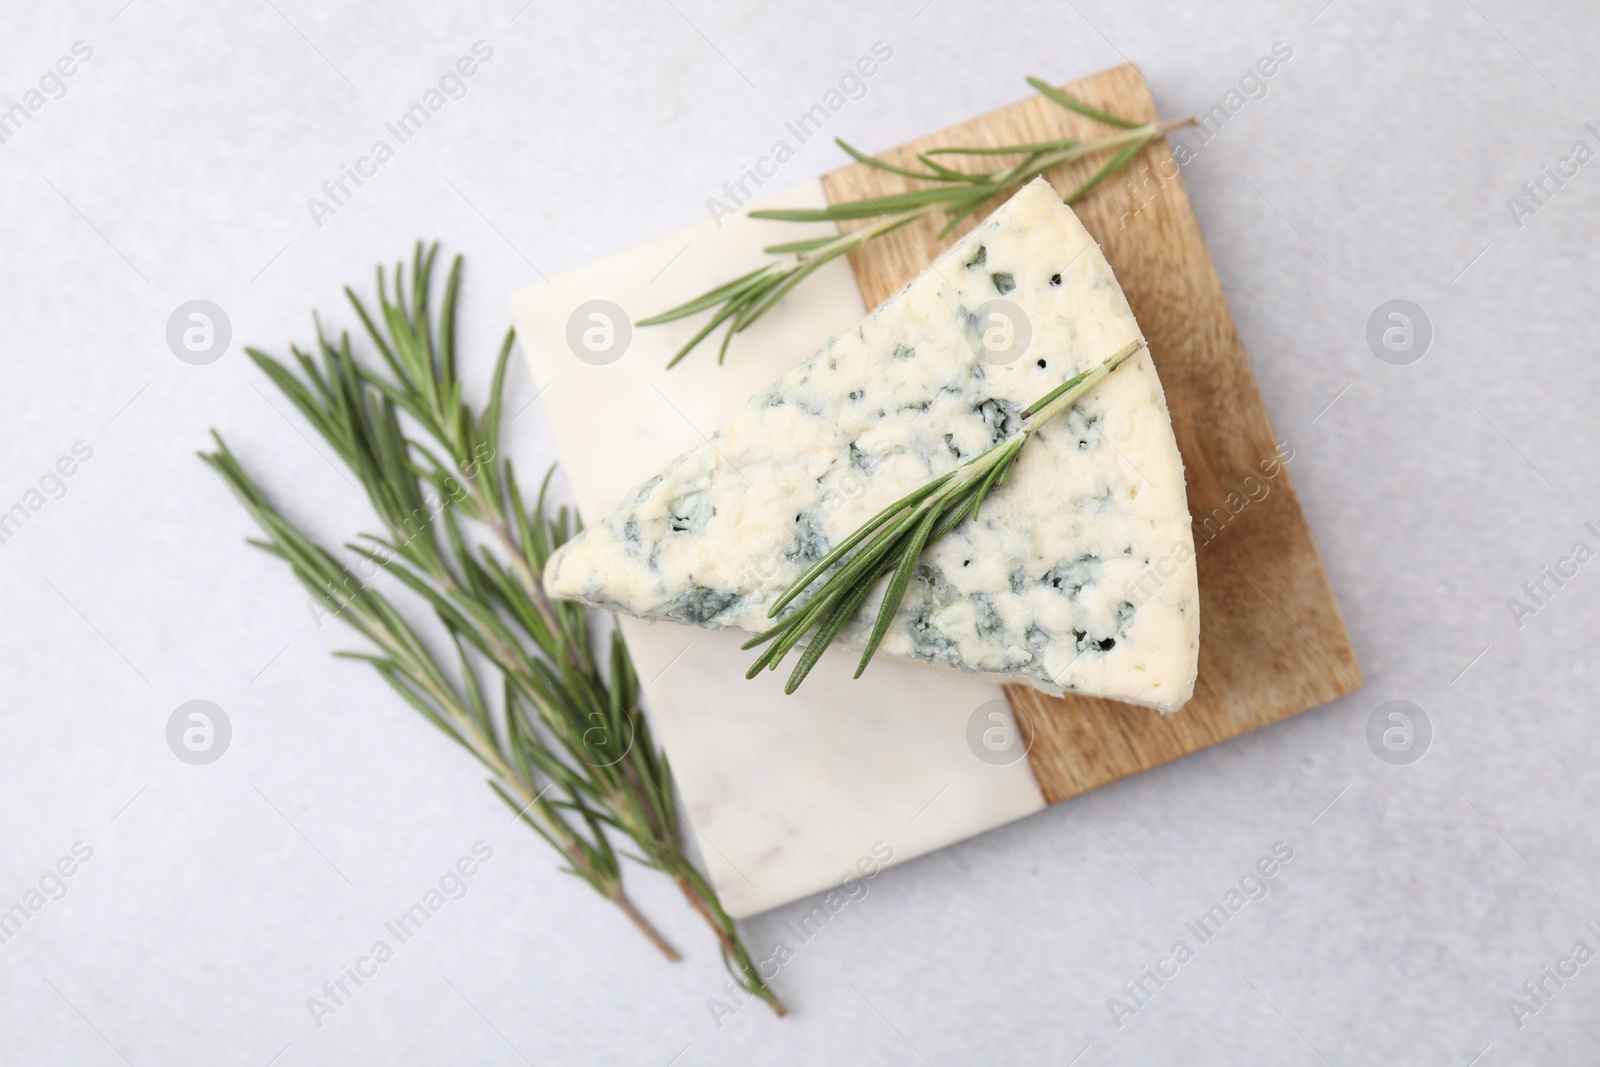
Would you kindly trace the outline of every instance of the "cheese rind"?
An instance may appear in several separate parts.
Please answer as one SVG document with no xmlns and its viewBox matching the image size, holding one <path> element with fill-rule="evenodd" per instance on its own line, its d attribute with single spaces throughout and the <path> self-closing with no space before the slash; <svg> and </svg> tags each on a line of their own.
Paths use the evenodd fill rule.
<svg viewBox="0 0 1600 1067">
<path fill-rule="evenodd" d="M 864 321 L 753 398 L 702 446 L 682 455 L 551 558 L 544 577 L 551 593 L 639 616 L 706 626 L 766 629 L 770 604 L 806 568 L 888 503 L 982 452 L 1016 430 L 1022 410 L 1067 378 L 1093 367 L 1141 333 L 1106 261 L 1070 209 L 1041 180 L 1026 187 Z M 1198 653 L 1198 596 L 1182 469 L 1160 384 L 1147 351 L 1115 370 L 1073 408 L 1033 435 L 1004 486 L 990 494 L 977 521 L 967 520 L 925 552 L 881 651 L 1038 685 L 1175 709 L 1192 693 Z M 884 582 L 837 640 L 848 646 L 864 644 Z"/>
</svg>

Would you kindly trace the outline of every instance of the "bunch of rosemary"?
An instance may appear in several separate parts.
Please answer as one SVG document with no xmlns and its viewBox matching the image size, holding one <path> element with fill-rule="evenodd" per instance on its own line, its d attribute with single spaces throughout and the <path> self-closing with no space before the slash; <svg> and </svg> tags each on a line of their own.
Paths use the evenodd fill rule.
<svg viewBox="0 0 1600 1067">
<path fill-rule="evenodd" d="M 318 359 L 292 346 L 294 369 L 253 348 L 248 354 L 357 476 L 386 532 L 364 535 L 345 547 L 379 565 L 429 608 L 443 633 L 443 642 L 426 640 L 384 594 L 362 583 L 340 559 L 308 537 L 275 508 L 215 431 L 216 451 L 200 454 L 229 484 L 266 536 L 251 543 L 284 560 L 311 594 L 372 644 L 375 650 L 340 654 L 369 662 L 406 701 L 489 769 L 491 786 L 521 820 L 561 853 L 567 869 L 620 909 L 669 960 L 680 956 L 635 908 L 624 891 L 616 834 L 636 848 L 634 859 L 669 876 L 716 934 L 727 970 L 739 985 L 783 1015 L 786 1008 L 762 979 L 715 891 L 688 857 L 675 812 L 671 773 L 637 704 L 639 682 L 619 631 L 597 650 L 588 608 L 547 598 L 540 578 L 545 561 L 578 525 L 563 507 L 553 519 L 546 511 L 547 473 L 530 512 L 510 461 L 500 455 L 502 400 L 513 335 L 500 348 L 486 408 L 477 414 L 465 400 L 456 367 L 455 313 L 462 263 L 455 258 L 434 327 L 430 309 L 431 276 L 437 248 L 417 245 L 409 274 L 397 263 L 391 292 L 379 267 L 377 318 L 348 287 L 346 293 L 383 364 L 356 358 L 347 332 L 332 342 L 316 322 Z"/>
<path fill-rule="evenodd" d="M 843 202 L 822 209 L 756 210 L 750 217 L 793 222 L 836 222 L 877 219 L 869 225 L 840 234 L 765 247 L 764 252 L 781 257 L 665 312 L 639 320 L 640 327 L 663 324 L 715 309 L 709 320 L 667 363 L 671 368 L 720 327 L 726 326 L 717 361 L 721 363 L 734 336 L 750 327 L 799 284 L 825 264 L 942 209 L 945 222 L 938 235 L 941 241 L 959 224 L 1005 194 L 1058 167 L 1090 155 L 1116 149 L 1109 160 L 1063 199 L 1068 205 L 1076 202 L 1131 162 L 1149 144 L 1174 128 L 1194 124 L 1194 117 L 1158 123 L 1141 123 L 1111 115 L 1076 99 L 1040 79 L 1030 76 L 1027 83 L 1054 103 L 1120 131 L 1094 140 L 1065 139 L 989 148 L 941 147 L 916 156 L 922 171 L 898 167 L 866 155 L 838 138 L 835 142 L 855 160 L 870 167 L 931 184 L 925 188 Z M 1005 156 L 1021 156 L 1013 165 L 986 172 L 964 172 L 941 163 L 935 156 Z"/>
</svg>

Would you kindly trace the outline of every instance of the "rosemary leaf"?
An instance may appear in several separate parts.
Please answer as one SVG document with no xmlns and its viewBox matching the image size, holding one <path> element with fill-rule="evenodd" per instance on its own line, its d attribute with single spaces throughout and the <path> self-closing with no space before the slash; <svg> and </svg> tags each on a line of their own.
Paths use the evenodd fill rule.
<svg viewBox="0 0 1600 1067">
<path fill-rule="evenodd" d="M 1121 169 L 1153 139 L 1154 134 L 1129 143 L 1115 155 L 1093 175 L 1065 198 L 1064 202 L 1068 204 L 1076 203 L 1101 183 Z"/>
<path fill-rule="evenodd" d="M 667 312 L 638 320 L 637 325 L 644 326 L 656 325 L 676 320 L 706 309 L 737 295 L 756 283 L 773 269 L 773 265 L 766 265 L 711 290 L 699 297 Z"/>
<path fill-rule="evenodd" d="M 873 168 L 918 180 L 941 180 L 937 173 L 920 173 L 902 168 L 877 159 L 855 148 L 840 138 L 835 138 L 835 143 L 856 161 Z"/>
<path fill-rule="evenodd" d="M 1047 98 L 1060 105 L 1102 123 L 1122 128 L 1133 128 L 1141 124 L 1112 115 L 1079 101 L 1045 81 L 1034 76 L 1026 77 L 1028 84 Z"/>
<path fill-rule="evenodd" d="M 768 209 L 749 212 L 751 218 L 796 222 L 813 222 L 844 221 L 878 217 L 901 211 L 923 207 L 949 200 L 952 192 L 948 187 L 937 187 L 889 194 L 853 201 L 844 201 L 824 208 L 810 209 Z"/>
</svg>

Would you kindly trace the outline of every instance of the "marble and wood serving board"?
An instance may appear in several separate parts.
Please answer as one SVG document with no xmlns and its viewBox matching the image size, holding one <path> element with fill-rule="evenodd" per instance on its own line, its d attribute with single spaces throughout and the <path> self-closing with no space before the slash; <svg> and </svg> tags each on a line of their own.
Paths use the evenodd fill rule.
<svg viewBox="0 0 1600 1067">
<path fill-rule="evenodd" d="M 799 692 L 784 696 L 780 671 L 746 682 L 740 634 L 622 619 L 657 736 L 672 763 L 684 817 L 695 833 L 709 877 L 733 916 L 753 914 L 843 882 L 864 860 L 901 862 L 1351 692 L 1360 685 L 1360 670 L 1300 507 L 1280 450 L 1169 148 L 1160 141 L 1074 208 L 1112 265 L 1147 338 L 1166 393 L 1186 471 L 1198 556 L 1202 622 L 1199 678 L 1193 700 L 1175 715 L 1083 697 L 1058 698 L 923 664 L 880 657 L 859 681 L 851 681 L 855 655 L 830 648 Z M 742 213 L 698 222 L 520 290 L 511 297 L 515 325 L 569 484 L 584 515 L 604 514 L 676 454 L 698 445 L 744 401 L 849 327 L 926 266 L 943 245 L 927 222 L 824 267 L 733 344 L 723 367 L 708 344 L 669 373 L 663 365 L 699 326 L 697 319 L 646 329 L 631 324 L 767 262 L 763 246 L 835 232 L 833 225 L 755 221 Z M 903 164 L 919 149 L 953 143 L 993 145 L 1105 134 L 1107 128 L 1034 97 L 883 154 Z M 895 176 L 854 164 L 770 196 L 756 206 L 813 207 L 907 187 Z M 1126 65 L 1062 87 L 1082 100 L 1131 119 L 1155 118 L 1154 104 L 1138 69 Z M 1015 715 L 1011 746 L 997 754 L 979 740 L 997 716 Z M 1054 177 L 1064 191 L 1092 171 L 1093 160 Z"/>
</svg>

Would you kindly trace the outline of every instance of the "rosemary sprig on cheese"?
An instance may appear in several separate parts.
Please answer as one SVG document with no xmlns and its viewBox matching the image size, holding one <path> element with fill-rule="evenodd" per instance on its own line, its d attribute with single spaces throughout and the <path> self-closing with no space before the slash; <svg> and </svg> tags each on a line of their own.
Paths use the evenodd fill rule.
<svg viewBox="0 0 1600 1067">
<path fill-rule="evenodd" d="M 1108 161 L 1063 199 L 1069 205 L 1076 202 L 1131 162 L 1150 143 L 1172 129 L 1194 123 L 1194 118 L 1155 123 L 1139 123 L 1106 113 L 1076 99 L 1034 76 L 1027 82 L 1052 102 L 1120 131 L 1091 141 L 1070 138 L 1027 144 L 992 147 L 946 147 L 917 155 L 922 171 L 898 167 L 873 158 L 838 138 L 835 142 L 856 161 L 893 174 L 930 183 L 930 187 L 835 204 L 823 209 L 757 210 L 750 217 L 795 222 L 833 222 L 878 219 L 870 225 L 839 234 L 766 247 L 765 253 L 787 257 L 767 264 L 669 310 L 640 320 L 637 325 L 651 327 L 715 309 L 713 315 L 666 364 L 671 368 L 720 327 L 726 327 L 717 360 L 723 363 L 733 337 L 749 327 L 824 264 L 941 210 L 945 220 L 939 238 L 1001 196 L 1058 167 L 1093 154 L 1116 150 Z M 989 172 L 966 172 L 944 165 L 935 156 L 992 156 L 1022 155 L 1017 163 Z"/>
<path fill-rule="evenodd" d="M 502 399 L 513 337 L 508 333 L 499 351 L 487 405 L 480 415 L 464 399 L 456 365 L 455 318 L 462 260 L 454 261 L 434 325 L 429 288 L 436 250 L 417 245 L 408 277 L 397 265 L 391 290 L 380 267 L 376 314 L 346 289 L 384 368 L 356 358 L 348 334 L 331 341 L 318 326 L 317 359 L 294 347 L 294 369 L 253 348 L 249 355 L 355 473 L 386 530 L 346 546 L 399 581 L 433 612 L 454 655 L 440 659 L 390 602 L 280 515 L 224 445 L 202 457 L 226 479 L 268 536 L 255 544 L 289 562 L 299 580 L 335 614 L 375 644 L 379 653 L 348 653 L 369 662 L 408 702 L 489 768 L 492 788 L 522 820 L 561 852 L 570 869 L 623 911 L 670 960 L 679 956 L 627 900 L 612 835 L 620 834 L 634 846 L 636 860 L 668 875 L 713 930 L 731 976 L 781 1015 L 786 1009 L 762 978 L 714 890 L 689 859 L 676 813 L 671 772 L 638 705 L 639 682 L 619 631 L 598 651 L 590 630 L 605 614 L 547 597 L 541 575 L 548 558 L 577 533 L 565 509 L 552 519 L 545 508 L 547 476 L 530 512 L 510 462 L 500 454 Z M 488 688 L 479 681 L 482 662 L 501 684 Z M 486 694 L 502 691 L 498 710 Z"/>
<path fill-rule="evenodd" d="M 929 481 L 881 510 L 798 577 L 773 604 L 767 614 L 772 619 L 830 570 L 834 571 L 809 599 L 775 626 L 751 638 L 741 647 L 748 649 L 772 642 L 745 674 L 752 679 L 763 669 L 774 669 L 808 632 L 812 636 L 785 686 L 785 693 L 793 694 L 843 627 L 852 619 L 880 580 L 891 576 L 854 677 L 862 676 L 898 611 L 922 553 L 966 519 L 978 520 L 982 503 L 992 489 L 1003 484 L 1029 438 L 1052 419 L 1068 409 L 1146 343 L 1136 339 L 1095 367 L 1072 377 L 1023 411 L 1019 431 L 966 463 Z"/>
</svg>

